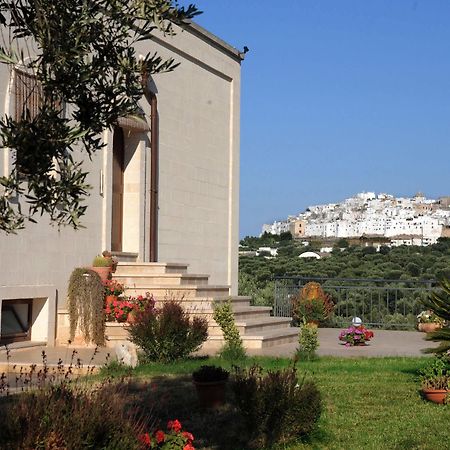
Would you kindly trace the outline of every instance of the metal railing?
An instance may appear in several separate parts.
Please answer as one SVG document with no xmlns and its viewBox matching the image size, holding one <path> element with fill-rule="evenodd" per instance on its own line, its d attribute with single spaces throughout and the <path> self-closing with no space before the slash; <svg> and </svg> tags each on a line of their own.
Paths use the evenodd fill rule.
<svg viewBox="0 0 450 450">
<path fill-rule="evenodd" d="M 416 317 L 424 308 L 422 302 L 437 285 L 436 280 L 404 280 L 370 279 L 317 278 L 309 277 L 284 276 L 275 278 L 274 307 L 273 312 L 274 316 L 292 317 L 292 308 L 293 300 L 305 284 L 311 281 L 320 283 L 324 291 L 331 296 L 335 306 L 333 316 L 326 322 L 327 326 L 343 327 L 350 324 L 352 317 L 359 316 L 365 325 L 386 329 L 413 329 L 416 323 Z"/>
</svg>

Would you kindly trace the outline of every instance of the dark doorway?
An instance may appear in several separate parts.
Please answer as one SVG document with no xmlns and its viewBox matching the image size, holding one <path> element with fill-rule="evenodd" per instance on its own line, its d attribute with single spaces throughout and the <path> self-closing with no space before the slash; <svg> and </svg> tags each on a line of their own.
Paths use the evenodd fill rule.
<svg viewBox="0 0 450 450">
<path fill-rule="evenodd" d="M 2 302 L 1 315 L 1 328 L 0 343 L 5 344 L 22 341 L 31 340 L 32 299 L 17 299 L 15 300 L 5 300 Z"/>
<path fill-rule="evenodd" d="M 122 128 L 116 127 L 113 134 L 113 155 L 112 178 L 112 211 L 111 244 L 111 250 L 121 252 L 122 248 L 123 218 L 124 177 L 124 161 L 125 157 L 124 138 L 124 133 Z"/>
</svg>

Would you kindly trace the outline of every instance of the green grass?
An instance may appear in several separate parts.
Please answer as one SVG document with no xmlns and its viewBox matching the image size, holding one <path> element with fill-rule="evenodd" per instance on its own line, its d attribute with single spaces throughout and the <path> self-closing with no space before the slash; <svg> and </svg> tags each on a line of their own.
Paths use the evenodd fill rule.
<svg viewBox="0 0 450 450">
<path fill-rule="evenodd" d="M 323 395 L 324 409 L 317 431 L 305 442 L 299 442 L 289 447 L 282 447 L 289 450 L 300 449 L 422 449 L 437 450 L 450 448 L 450 406 L 435 405 L 421 399 L 417 371 L 427 363 L 426 358 L 387 358 L 343 359 L 330 357 L 308 362 L 304 361 L 297 363 L 298 372 L 314 378 Z M 233 450 L 243 449 L 243 445 L 239 438 L 242 434 L 242 424 L 237 420 L 230 403 L 219 411 L 204 413 L 196 404 L 195 394 L 190 379 L 190 373 L 203 364 L 215 364 L 230 368 L 217 358 L 194 359 L 172 364 L 150 364 L 134 369 L 136 399 L 146 402 L 154 417 L 164 420 L 177 417 L 196 437 L 196 448 L 221 448 Z M 247 365 L 258 363 L 266 369 L 284 368 L 293 363 L 287 359 L 263 358 L 249 358 Z"/>
</svg>

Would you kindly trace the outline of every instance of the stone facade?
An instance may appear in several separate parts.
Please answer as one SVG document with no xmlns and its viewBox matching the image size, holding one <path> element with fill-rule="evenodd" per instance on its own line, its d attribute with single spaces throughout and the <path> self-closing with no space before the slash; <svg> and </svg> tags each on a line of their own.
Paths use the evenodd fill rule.
<svg viewBox="0 0 450 450">
<path fill-rule="evenodd" d="M 193 23 L 173 37 L 155 36 L 150 43 L 139 43 L 137 53 L 157 52 L 163 57 L 172 57 L 181 64 L 172 73 L 157 75 L 151 81 L 151 88 L 158 101 L 159 141 L 157 248 L 158 261 L 188 263 L 192 273 L 209 273 L 212 283 L 230 285 L 231 294 L 237 294 L 239 199 L 240 69 L 242 57 L 238 51 Z M 107 146 L 90 161 L 84 156 L 86 167 L 89 171 L 88 183 L 92 186 L 88 200 L 88 211 L 82 222 L 85 228 L 77 231 L 52 227 L 44 217 L 16 235 L 0 235 L 0 300 L 30 298 L 47 305 L 48 321 L 35 323 L 44 330 L 38 338 L 52 343 L 57 333 L 55 327 L 56 311 L 65 309 L 67 284 L 71 272 L 75 267 L 89 266 L 94 256 L 111 247 L 112 167 L 113 132 L 105 132 L 103 138 Z M 122 251 L 135 253 L 137 261 L 149 261 L 151 149 L 151 134 L 148 128 L 138 126 L 128 119 L 121 122 L 124 133 L 125 149 Z M 0 64 L 0 77 L 3 81 L 0 91 L 0 102 L 5 112 L 11 113 L 14 77 L 6 66 Z M 11 153 L 4 149 L 0 158 L 0 175 L 7 174 L 13 161 Z M 148 102 L 143 98 L 140 104 L 149 128 L 151 110 Z"/>
</svg>

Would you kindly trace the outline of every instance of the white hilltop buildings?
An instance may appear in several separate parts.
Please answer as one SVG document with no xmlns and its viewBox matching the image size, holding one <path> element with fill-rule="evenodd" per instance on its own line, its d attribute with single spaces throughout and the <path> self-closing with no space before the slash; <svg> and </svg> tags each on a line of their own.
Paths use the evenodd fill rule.
<svg viewBox="0 0 450 450">
<path fill-rule="evenodd" d="M 450 237 L 450 197 L 442 197 L 438 199 L 427 199 L 422 193 L 418 193 L 412 198 L 397 198 L 386 193 L 363 192 L 341 202 L 307 207 L 306 211 L 296 216 L 289 216 L 285 221 L 276 221 L 272 224 L 263 224 L 262 233 L 279 234 L 286 231 L 291 231 L 295 238 L 338 238 L 381 237 L 390 239 L 390 244 L 394 246 L 403 245 L 429 245 L 437 242 L 439 237 Z"/>
</svg>

